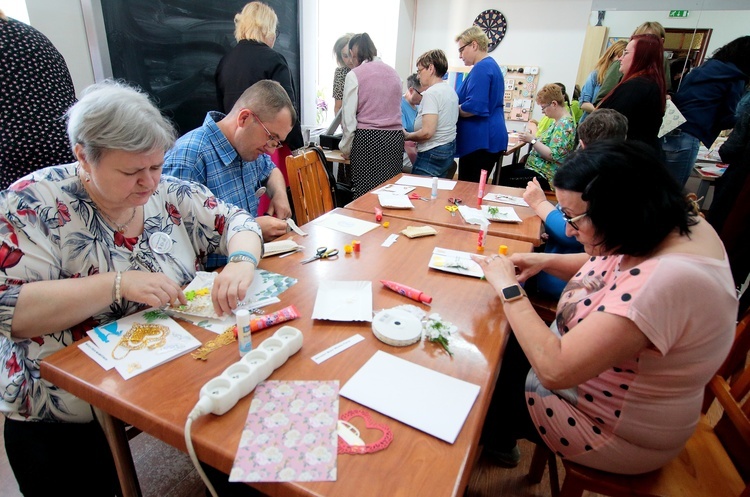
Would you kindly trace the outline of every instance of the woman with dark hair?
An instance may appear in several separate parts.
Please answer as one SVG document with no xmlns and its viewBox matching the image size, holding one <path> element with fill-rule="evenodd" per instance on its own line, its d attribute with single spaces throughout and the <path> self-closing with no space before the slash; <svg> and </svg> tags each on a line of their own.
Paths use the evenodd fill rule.
<svg viewBox="0 0 750 497">
<path fill-rule="evenodd" d="M 750 36 L 743 36 L 721 47 L 714 53 L 713 57 L 691 71 L 683 80 L 672 100 L 687 121 L 666 135 L 663 139 L 662 147 L 666 165 L 681 185 L 685 184 L 694 166 L 701 142 L 709 149 L 722 130 L 732 128 L 735 122 L 735 111 L 744 91 L 745 86 L 750 80 Z"/>
<path fill-rule="evenodd" d="M 343 136 L 339 146 L 344 156 L 350 158 L 354 195 L 355 199 L 368 192 L 381 183 L 400 173 L 402 168 L 404 147 L 401 116 L 401 81 L 395 70 L 383 62 L 377 55 L 377 49 L 367 33 L 353 35 L 348 45 L 354 67 L 346 77 L 343 96 L 342 119 Z"/>
<path fill-rule="evenodd" d="M 344 85 L 346 76 L 354 66 L 351 60 L 348 45 L 353 33 L 347 33 L 336 40 L 333 49 L 333 54 L 337 62 L 337 66 L 335 70 L 333 83 L 332 94 L 334 101 L 334 115 L 336 115 L 342 106 Z"/>
<path fill-rule="evenodd" d="M 657 469 L 679 454 L 698 423 L 705 385 L 725 359 L 733 341 L 737 306 L 735 289 L 724 248 L 715 231 L 683 196 L 679 186 L 649 148 L 637 142 L 601 141 L 572 154 L 555 176 L 556 196 L 568 227 L 566 231 L 583 245 L 585 254 L 535 253 L 473 258 L 483 266 L 485 277 L 499 295 L 512 332 L 483 432 L 483 444 L 490 457 L 502 463 L 512 463 L 518 456 L 515 440 L 522 437 L 546 443 L 557 455 L 585 466 L 620 474 L 639 474 Z M 557 305 L 557 317 L 549 329 L 535 311 L 519 284 L 543 270 L 569 281 Z M 629 201 L 636 190 L 637 200 Z"/>
<path fill-rule="evenodd" d="M 443 77 L 448 69 L 447 59 L 443 50 L 431 50 L 421 55 L 417 61 L 417 73 L 422 89 L 422 99 L 414 125 L 414 132 L 404 132 L 406 140 L 417 142 L 417 157 L 412 170 L 413 174 L 437 177 L 444 177 L 453 165 L 456 146 L 456 122 L 458 118 L 458 98 L 453 88 L 444 81 Z"/>
<path fill-rule="evenodd" d="M 658 135 L 665 111 L 666 97 L 665 79 L 663 65 L 663 41 L 656 35 L 644 34 L 632 36 L 620 59 L 620 67 L 623 77 L 619 84 L 602 100 L 598 107 L 617 110 L 628 119 L 628 139 L 641 141 L 651 146 L 658 154 L 661 150 Z"/>
</svg>

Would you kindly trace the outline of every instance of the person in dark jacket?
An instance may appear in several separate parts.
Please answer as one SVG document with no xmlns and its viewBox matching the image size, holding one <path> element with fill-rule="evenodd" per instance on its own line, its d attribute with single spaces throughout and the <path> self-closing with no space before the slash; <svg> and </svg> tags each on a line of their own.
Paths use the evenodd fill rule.
<svg viewBox="0 0 750 497">
<path fill-rule="evenodd" d="M 733 127 L 735 122 L 735 112 L 746 85 L 750 79 L 750 36 L 743 36 L 721 47 L 714 53 L 713 57 L 694 69 L 684 78 L 678 91 L 673 97 L 673 101 L 687 121 L 661 139 L 665 164 L 679 182 L 684 186 L 694 166 L 701 142 L 709 149 L 721 131 Z"/>
</svg>

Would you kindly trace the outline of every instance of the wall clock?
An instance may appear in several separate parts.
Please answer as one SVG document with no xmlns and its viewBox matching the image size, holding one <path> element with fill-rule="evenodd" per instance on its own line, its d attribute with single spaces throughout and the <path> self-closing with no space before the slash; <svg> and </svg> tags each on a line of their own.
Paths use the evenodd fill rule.
<svg viewBox="0 0 750 497">
<path fill-rule="evenodd" d="M 507 22 L 503 14 L 499 10 L 489 9 L 480 13 L 475 19 L 473 24 L 481 28 L 488 37 L 489 39 L 488 52 L 493 51 L 504 37 L 507 29 Z"/>
</svg>

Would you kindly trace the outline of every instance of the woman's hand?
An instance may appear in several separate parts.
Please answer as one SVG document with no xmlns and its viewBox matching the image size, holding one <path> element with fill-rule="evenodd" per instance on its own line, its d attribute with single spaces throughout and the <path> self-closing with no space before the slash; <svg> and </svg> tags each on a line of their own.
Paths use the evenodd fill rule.
<svg viewBox="0 0 750 497">
<path fill-rule="evenodd" d="M 536 178 L 534 178 L 528 182 L 525 192 L 523 194 L 523 198 L 532 209 L 536 210 L 540 203 L 547 201 L 545 194 Z"/>
<path fill-rule="evenodd" d="M 211 293 L 214 309 L 217 315 L 221 316 L 230 314 L 246 296 L 247 291 L 251 284 L 255 274 L 255 266 L 252 262 L 246 261 L 241 262 L 232 262 L 227 264 L 224 268 L 221 273 L 216 276 Z"/>
<path fill-rule="evenodd" d="M 518 277 L 518 281 L 523 282 L 542 271 L 545 267 L 544 264 L 545 254 L 530 252 L 532 253 L 514 253 L 509 258 L 512 263 L 518 268 L 519 272 Z"/>
<path fill-rule="evenodd" d="M 499 292 L 501 289 L 518 283 L 515 273 L 515 267 L 512 261 L 507 257 L 498 254 L 487 257 L 472 255 L 471 258 L 481 266 L 486 280 Z"/>
<path fill-rule="evenodd" d="M 532 133 L 528 132 L 519 133 L 519 139 L 525 143 L 530 143 L 535 137 Z"/>
<path fill-rule="evenodd" d="M 120 287 L 120 293 L 122 297 L 130 301 L 141 303 L 157 308 L 172 304 L 176 301 L 184 305 L 188 303 L 179 285 L 164 274 L 141 271 L 124 271 L 121 276 Z"/>
</svg>

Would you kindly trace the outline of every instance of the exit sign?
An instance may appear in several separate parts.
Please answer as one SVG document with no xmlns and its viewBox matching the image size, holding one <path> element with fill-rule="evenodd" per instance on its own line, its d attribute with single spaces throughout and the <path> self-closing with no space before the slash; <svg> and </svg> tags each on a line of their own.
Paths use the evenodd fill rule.
<svg viewBox="0 0 750 497">
<path fill-rule="evenodd" d="M 686 10 L 671 10 L 668 17 L 673 18 L 684 18 L 688 17 L 690 11 Z"/>
</svg>

